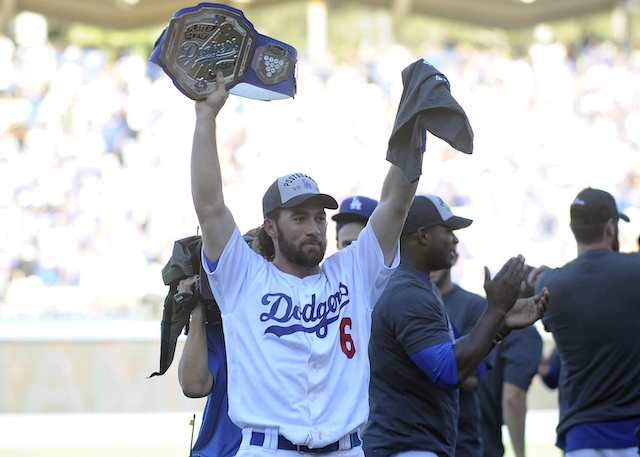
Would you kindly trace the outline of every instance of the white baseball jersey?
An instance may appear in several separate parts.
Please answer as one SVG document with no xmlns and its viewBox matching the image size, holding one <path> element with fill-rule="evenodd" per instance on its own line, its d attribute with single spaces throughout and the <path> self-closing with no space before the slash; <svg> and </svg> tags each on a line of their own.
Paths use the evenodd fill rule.
<svg viewBox="0 0 640 457">
<path fill-rule="evenodd" d="M 318 274 L 301 278 L 283 272 L 252 250 L 243 239 L 237 227 L 219 259 L 215 271 L 211 272 L 203 259 L 212 290 L 221 310 L 228 358 L 229 415 L 240 428 L 279 428 L 279 433 L 294 443 L 311 447 L 323 447 L 360 428 L 368 418 L 368 389 L 369 377 L 368 346 L 370 335 L 371 311 L 399 262 L 399 245 L 391 268 L 385 267 L 382 251 L 371 227 L 367 225 L 355 243 L 325 259 Z"/>
</svg>

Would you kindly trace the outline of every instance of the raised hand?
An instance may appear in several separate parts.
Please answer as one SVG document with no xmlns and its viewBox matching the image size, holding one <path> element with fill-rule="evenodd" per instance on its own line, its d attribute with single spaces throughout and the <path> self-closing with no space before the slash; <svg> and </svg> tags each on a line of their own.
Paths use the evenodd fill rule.
<svg viewBox="0 0 640 457">
<path fill-rule="evenodd" d="M 180 280 L 178 285 L 177 288 L 177 293 L 193 293 L 193 286 L 195 283 L 198 277 L 198 275 L 193 275 L 189 277 L 181 280 Z"/>
<path fill-rule="evenodd" d="M 222 72 L 218 71 L 216 74 L 216 89 L 208 95 L 206 99 L 196 102 L 196 110 L 201 111 L 199 110 L 211 109 L 213 112 L 213 116 L 216 116 L 225 103 L 229 95 L 229 94 L 225 87 L 224 78 Z"/>
<path fill-rule="evenodd" d="M 485 278 L 484 287 L 489 307 L 502 311 L 506 314 L 514 305 L 519 295 L 521 284 L 524 279 L 525 269 L 525 259 L 521 254 L 516 257 L 513 257 L 507 261 L 493 279 L 491 279 L 489 270 L 485 266 Z"/>
<path fill-rule="evenodd" d="M 547 308 L 549 293 L 546 287 L 540 293 L 531 297 L 518 299 L 510 311 L 505 315 L 505 325 L 510 330 L 518 329 L 526 327 L 532 324 L 542 317 Z"/>
</svg>

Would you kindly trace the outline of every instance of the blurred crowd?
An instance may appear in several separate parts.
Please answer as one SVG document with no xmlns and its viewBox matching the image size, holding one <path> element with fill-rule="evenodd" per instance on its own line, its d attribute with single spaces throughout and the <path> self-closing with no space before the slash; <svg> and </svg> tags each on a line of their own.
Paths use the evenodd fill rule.
<svg viewBox="0 0 640 457">
<path fill-rule="evenodd" d="M 574 256 L 575 247 L 568 225 L 568 207 L 573 196 L 587 185 L 611 191 L 632 222 L 621 226 L 621 250 L 635 250 L 640 224 L 640 50 L 625 52 L 608 41 L 586 40 L 582 48 L 572 53 L 543 29 L 520 56 L 506 50 L 473 48 L 463 42 L 425 47 L 417 54 L 396 45 L 364 53 L 360 61 L 320 66 L 303 57 L 299 61 L 296 99 L 262 102 L 232 96 L 219 119 L 218 128 L 227 199 L 243 232 L 261 223 L 261 196 L 275 177 L 287 172 L 306 171 L 339 200 L 354 193 L 378 197 L 386 167 L 384 156 L 402 90 L 401 70 L 423 56 L 450 79 L 452 94 L 465 109 L 475 133 L 474 154 L 465 155 L 429 135 L 419 193 L 437 193 L 458 213 L 475 221 L 462 235 L 456 281 L 471 291 L 482 291 L 482 266 L 499 267 L 510 256 L 522 253 L 532 264 L 562 265 Z M 46 39 L 25 44 L 0 36 L 0 216 L 3 241 L 0 263 L 0 316 L 37 313 L 127 313 L 148 306 L 156 318 L 166 291 L 159 272 L 171 255 L 174 240 L 198 233 L 190 195 L 189 162 L 194 103 L 179 92 L 168 77 L 145 57 L 124 51 L 114 60 L 102 49 L 55 45 Z M 329 250 L 335 249 L 330 229 Z"/>
</svg>

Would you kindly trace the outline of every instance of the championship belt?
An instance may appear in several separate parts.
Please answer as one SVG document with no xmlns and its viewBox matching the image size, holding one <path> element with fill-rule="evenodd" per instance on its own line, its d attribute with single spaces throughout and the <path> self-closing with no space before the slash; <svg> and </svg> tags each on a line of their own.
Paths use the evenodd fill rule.
<svg viewBox="0 0 640 457">
<path fill-rule="evenodd" d="M 203 100 L 216 89 L 216 71 L 223 72 L 226 87 L 231 94 L 259 100 L 273 100 L 294 97 L 296 92 L 296 74 L 297 52 L 295 48 L 282 42 L 258 33 L 240 10 L 226 5 L 214 3 L 200 3 L 195 6 L 182 9 L 175 13 L 155 44 L 149 60 L 162 68 L 180 91 L 193 100 Z"/>
</svg>

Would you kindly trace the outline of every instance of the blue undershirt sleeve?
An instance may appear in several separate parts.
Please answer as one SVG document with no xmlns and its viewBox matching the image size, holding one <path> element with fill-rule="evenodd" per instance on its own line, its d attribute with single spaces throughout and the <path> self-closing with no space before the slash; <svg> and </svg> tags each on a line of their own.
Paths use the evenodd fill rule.
<svg viewBox="0 0 640 457">
<path fill-rule="evenodd" d="M 457 365 L 452 341 L 445 341 L 445 342 L 430 346 L 409 356 L 412 360 L 437 386 L 446 389 L 458 389 L 458 378 Z"/>
<path fill-rule="evenodd" d="M 219 260 L 219 259 L 215 261 L 211 261 L 206 255 L 206 254 L 203 249 L 202 255 L 203 253 L 203 257 L 209 269 L 209 271 L 213 272 L 216 270 Z"/>
</svg>

